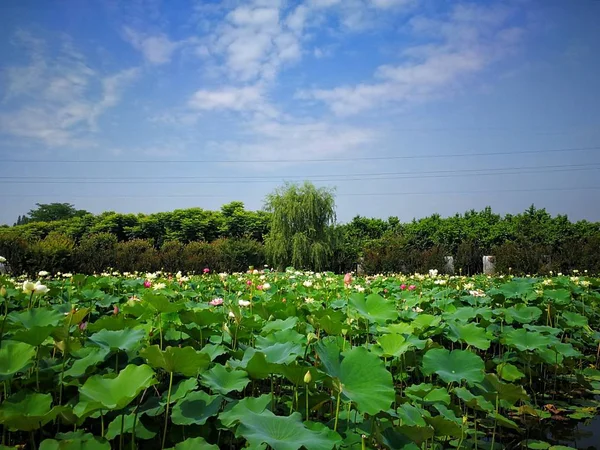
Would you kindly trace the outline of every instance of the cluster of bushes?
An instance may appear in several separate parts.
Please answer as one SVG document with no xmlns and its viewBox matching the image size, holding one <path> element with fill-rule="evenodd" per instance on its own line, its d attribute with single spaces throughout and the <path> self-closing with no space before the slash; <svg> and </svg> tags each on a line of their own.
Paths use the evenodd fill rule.
<svg viewBox="0 0 600 450">
<path fill-rule="evenodd" d="M 266 253 L 262 243 L 269 242 L 273 213 L 264 211 L 246 211 L 242 202 L 232 202 L 222 207 L 220 211 L 208 211 L 197 208 L 146 215 L 121 214 L 109 212 L 95 216 L 74 210 L 71 218 L 47 221 L 36 221 L 34 211 L 25 223 L 11 227 L 0 227 L 0 254 L 8 259 L 14 272 L 58 271 L 99 272 L 110 267 L 122 271 L 165 269 L 199 272 L 206 267 L 221 271 L 240 271 L 267 263 L 278 267 L 294 256 L 285 244 L 275 247 L 282 254 L 277 262 L 272 248 Z M 482 211 L 471 211 L 446 218 L 435 215 L 403 224 L 396 216 L 383 220 L 357 216 L 348 223 L 331 225 L 326 239 L 310 245 L 298 246 L 307 251 L 326 245 L 307 265 L 318 263 L 319 267 L 297 267 L 306 269 L 331 270 L 340 273 L 355 270 L 359 262 L 367 273 L 401 272 L 425 272 L 430 269 L 446 270 L 445 256 L 453 256 L 455 273 L 468 275 L 483 272 L 482 256 L 495 255 L 497 272 L 528 273 L 567 272 L 573 269 L 586 270 L 591 273 L 600 274 L 600 224 L 586 221 L 570 222 L 566 216 L 553 217 L 544 210 L 532 207 L 520 214 L 500 216 L 487 208 Z M 290 247 L 293 251 L 298 237 L 310 238 L 308 234 L 298 233 Z"/>
<path fill-rule="evenodd" d="M 15 234 L 0 234 L 0 254 L 5 255 L 13 272 L 34 274 L 42 270 L 53 272 L 99 273 L 110 268 L 123 272 L 164 270 L 170 272 L 180 271 L 200 274 L 206 268 L 219 272 L 238 272 L 247 270 L 249 266 L 261 266 L 266 263 L 263 245 L 255 240 L 244 238 L 219 239 L 210 243 L 197 241 L 182 243 L 178 241 L 166 241 L 157 249 L 150 240 L 136 239 L 119 242 L 114 234 L 108 233 L 98 233 L 85 236 L 77 243 L 68 236 L 54 232 L 40 240 L 30 241 Z"/>
</svg>

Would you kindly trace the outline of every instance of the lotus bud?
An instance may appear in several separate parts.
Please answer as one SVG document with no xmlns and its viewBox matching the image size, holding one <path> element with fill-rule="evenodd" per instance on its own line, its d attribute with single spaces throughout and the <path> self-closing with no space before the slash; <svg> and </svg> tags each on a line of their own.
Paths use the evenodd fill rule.
<svg viewBox="0 0 600 450">
<path fill-rule="evenodd" d="M 0 296 L 5 297 L 7 293 L 6 289 L 3 285 L 0 289 Z"/>
<path fill-rule="evenodd" d="M 304 376 L 304 381 L 307 385 L 308 384 L 312 381 L 312 377 L 310 371 L 307 371 L 305 375 Z"/>
<path fill-rule="evenodd" d="M 312 333 L 308 333 L 307 338 L 307 344 L 309 344 L 313 341 L 319 340 L 316 334 L 311 332 Z"/>
</svg>

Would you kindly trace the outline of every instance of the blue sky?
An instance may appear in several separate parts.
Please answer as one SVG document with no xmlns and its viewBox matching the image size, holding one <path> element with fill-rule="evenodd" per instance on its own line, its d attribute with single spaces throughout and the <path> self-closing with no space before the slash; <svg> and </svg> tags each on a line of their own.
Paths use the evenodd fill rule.
<svg viewBox="0 0 600 450">
<path fill-rule="evenodd" d="M 0 5 L 0 223 L 10 223 L 38 203 L 69 202 L 95 213 L 107 210 L 147 213 L 196 206 L 214 210 L 232 200 L 244 201 L 248 209 L 260 209 L 265 195 L 286 180 L 312 179 L 319 186 L 336 186 L 339 221 L 347 221 L 357 214 L 375 217 L 398 216 L 402 221 L 437 213 L 445 216 L 490 205 L 498 213 L 519 213 L 531 204 L 578 219 L 600 220 L 599 190 L 600 147 L 600 26 L 600 2 L 589 0 L 446 1 L 438 0 L 315 0 L 193 1 L 126 0 L 64 1 L 4 0 Z"/>
</svg>

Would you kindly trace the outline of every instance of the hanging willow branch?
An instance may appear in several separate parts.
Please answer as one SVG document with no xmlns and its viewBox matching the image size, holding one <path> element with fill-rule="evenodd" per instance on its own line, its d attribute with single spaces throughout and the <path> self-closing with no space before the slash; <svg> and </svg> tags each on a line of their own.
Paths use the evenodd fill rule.
<svg viewBox="0 0 600 450">
<path fill-rule="evenodd" d="M 323 270 L 328 264 L 333 253 L 333 228 L 336 219 L 334 194 L 332 189 L 324 188 L 316 188 L 310 181 L 300 185 L 288 183 L 267 196 L 265 204 L 266 210 L 272 213 L 270 231 L 265 240 L 266 252 L 271 263 L 280 269 L 290 266 L 305 269 Z"/>
</svg>

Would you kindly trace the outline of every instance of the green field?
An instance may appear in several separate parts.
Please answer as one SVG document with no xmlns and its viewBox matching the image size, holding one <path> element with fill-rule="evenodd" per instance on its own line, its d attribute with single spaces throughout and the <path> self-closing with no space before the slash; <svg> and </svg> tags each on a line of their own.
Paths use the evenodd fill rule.
<svg viewBox="0 0 600 450">
<path fill-rule="evenodd" d="M 35 280 L 0 278 L 2 320 L 0 357 L 2 448 L 79 449 L 206 449 L 253 448 L 324 450 L 334 448 L 374 449 L 507 448 L 560 449 L 558 437 L 550 433 L 557 425 L 571 427 L 596 416 L 600 391 L 599 279 L 576 273 L 546 278 L 470 277 L 427 275 L 345 278 L 334 274 L 290 271 L 284 273 L 256 271 L 246 273 L 185 276 L 162 274 L 45 275 Z"/>
</svg>

